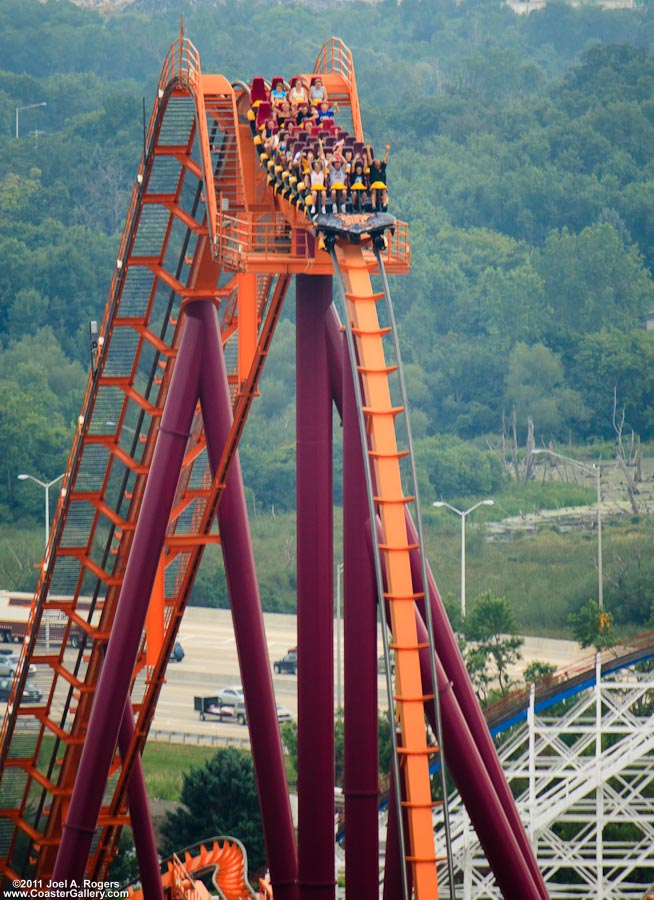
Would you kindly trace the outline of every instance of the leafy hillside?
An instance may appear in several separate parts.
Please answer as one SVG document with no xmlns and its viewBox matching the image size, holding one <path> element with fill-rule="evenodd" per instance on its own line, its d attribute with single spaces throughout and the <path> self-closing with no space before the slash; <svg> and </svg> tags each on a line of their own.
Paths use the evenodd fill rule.
<svg viewBox="0 0 654 900">
<path fill-rule="evenodd" d="M 311 3 L 138 2 L 109 14 L 54 0 L 5 0 L 0 6 L 0 376 L 0 521 L 37 527 L 43 498 L 15 480 L 21 470 L 49 479 L 62 472 L 88 368 L 88 321 L 101 318 L 118 240 L 142 146 L 143 106 L 149 111 L 162 58 L 179 31 L 180 10 L 187 35 L 199 49 L 204 69 L 239 79 L 309 70 L 333 23 L 353 53 L 367 136 L 377 144 L 392 140 L 389 168 L 392 211 L 411 223 L 413 271 L 392 284 L 402 339 L 425 500 L 499 489 L 502 468 L 482 448 L 499 434 L 513 412 L 521 441 L 532 418 L 537 442 L 589 442 L 613 437 L 613 405 L 644 441 L 654 439 L 654 338 L 644 325 L 654 308 L 654 55 L 654 12 L 647 5 L 635 10 L 605 11 L 554 3 L 525 17 L 492 0 L 383 0 L 379 3 Z M 294 306 L 289 299 L 242 450 L 249 497 L 255 509 L 290 510 L 294 501 Z M 291 29 L 293 38 L 287 59 L 279 57 Z M 20 138 L 14 137 L 18 107 Z"/>
</svg>

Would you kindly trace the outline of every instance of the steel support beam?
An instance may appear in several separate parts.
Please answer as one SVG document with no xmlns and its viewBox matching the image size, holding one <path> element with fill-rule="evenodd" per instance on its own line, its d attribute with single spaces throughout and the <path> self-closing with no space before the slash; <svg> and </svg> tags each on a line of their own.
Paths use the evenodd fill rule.
<svg viewBox="0 0 654 900">
<path fill-rule="evenodd" d="M 363 452 L 350 365 L 344 367 L 343 402 L 343 541 L 344 587 L 345 687 L 345 718 L 344 722 L 345 768 L 344 778 L 346 841 L 345 879 L 347 900 L 378 900 L 379 839 L 378 834 L 378 709 L 377 686 L 377 605 L 375 575 L 369 537 L 369 507 L 366 489 Z"/>
<path fill-rule="evenodd" d="M 294 900 L 297 896 L 298 861 L 292 818 L 268 652 L 238 452 L 232 460 L 225 489 L 218 510 L 218 521 L 242 683 L 244 690 L 252 752 L 261 808 L 265 842 L 274 894 L 282 900 Z M 211 472 L 215 473 L 227 440 L 232 420 L 232 412 L 227 375 L 216 313 L 213 307 L 206 303 L 203 313 L 205 347 L 200 385 L 200 396 Z"/>
<path fill-rule="evenodd" d="M 95 694 L 84 745 L 53 873 L 54 881 L 82 882 L 96 826 L 125 708 L 128 701 L 131 678 L 136 664 L 143 629 L 180 473 L 198 395 L 203 325 L 199 311 L 203 304 L 197 301 L 188 304 L 185 311 L 186 321 L 162 419 L 160 429 L 112 630 Z"/>
<path fill-rule="evenodd" d="M 335 892 L 334 829 L 334 685 L 333 640 L 334 615 L 332 590 L 334 566 L 333 547 L 332 409 L 324 322 L 332 301 L 332 276 L 298 276 L 296 280 L 297 520 L 298 708 L 298 773 L 299 879 L 301 900 L 333 900 Z"/>
</svg>

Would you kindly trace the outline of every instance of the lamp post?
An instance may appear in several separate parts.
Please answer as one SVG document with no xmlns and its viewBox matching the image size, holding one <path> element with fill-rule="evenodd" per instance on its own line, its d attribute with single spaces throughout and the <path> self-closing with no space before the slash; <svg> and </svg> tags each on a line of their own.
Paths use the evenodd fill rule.
<svg viewBox="0 0 654 900">
<path fill-rule="evenodd" d="M 49 502 L 49 488 L 64 478 L 65 473 L 62 473 L 61 475 L 49 482 L 44 482 L 37 478 L 28 474 L 22 473 L 17 476 L 18 480 L 24 481 L 27 480 L 31 480 L 44 488 L 45 492 L 45 545 L 47 549 L 50 527 Z"/>
<path fill-rule="evenodd" d="M 28 110 L 47 106 L 47 102 L 39 102 L 15 108 L 15 133 L 16 139 L 19 139 L 19 117 L 20 113 Z"/>
<path fill-rule="evenodd" d="M 466 573 L 465 569 L 466 561 L 466 553 L 465 526 L 467 517 L 475 510 L 481 506 L 490 506 L 494 505 L 494 500 L 488 499 L 479 502 L 468 509 L 463 511 L 444 501 L 436 501 L 432 505 L 438 508 L 445 507 L 458 515 L 461 520 L 461 612 L 462 618 L 465 618 L 466 612 Z"/>
<path fill-rule="evenodd" d="M 595 478 L 596 484 L 597 533 L 598 537 L 598 608 L 602 611 L 604 606 L 603 599 L 603 564 L 602 541 L 601 496 L 601 469 L 599 465 L 593 463 L 591 467 L 580 461 L 545 448 L 540 449 L 535 449 L 531 451 L 532 455 L 548 455 L 561 460 L 577 467 L 591 476 Z"/>
<path fill-rule="evenodd" d="M 341 660 L 341 599 L 342 595 L 341 590 L 344 568 L 344 562 L 339 562 L 336 568 L 336 671 L 337 693 L 337 714 L 341 716 L 342 702 Z"/>
</svg>

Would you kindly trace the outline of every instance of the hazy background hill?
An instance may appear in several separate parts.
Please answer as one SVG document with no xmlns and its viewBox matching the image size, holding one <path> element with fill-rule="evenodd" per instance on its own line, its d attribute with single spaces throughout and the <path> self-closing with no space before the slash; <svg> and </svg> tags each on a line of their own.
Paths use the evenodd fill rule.
<svg viewBox="0 0 654 900">
<path fill-rule="evenodd" d="M 142 146 L 143 104 L 148 115 L 162 59 L 178 32 L 181 11 L 186 34 L 200 50 L 203 68 L 237 80 L 309 70 L 333 27 L 353 52 L 366 134 L 376 145 L 392 140 L 389 170 L 392 212 L 411 223 L 413 272 L 391 284 L 404 350 L 424 505 L 441 496 L 455 502 L 508 490 L 502 436 L 524 441 L 530 417 L 537 442 L 610 459 L 614 452 L 614 411 L 643 443 L 654 439 L 654 339 L 645 326 L 654 313 L 654 139 L 654 13 L 648 4 L 637 9 L 611 11 L 556 3 L 521 17 L 499 2 L 415 0 L 369 3 L 174 2 L 137 2 L 102 12 L 52 0 L 0 0 L 0 243 L 0 522 L 6 523 L 4 580 L 30 582 L 29 536 L 40 528 L 43 496 L 15 480 L 22 470 L 49 479 L 63 471 L 88 369 L 88 321 L 101 318 L 120 232 Z M 250 504 L 258 514 L 291 514 L 294 504 L 294 311 L 291 297 L 275 341 L 242 454 Z M 268 605 L 286 603 L 292 592 L 291 561 L 283 573 L 268 578 Z M 47 106 L 20 112 L 20 140 L 15 137 L 16 108 L 45 102 Z"/>
</svg>

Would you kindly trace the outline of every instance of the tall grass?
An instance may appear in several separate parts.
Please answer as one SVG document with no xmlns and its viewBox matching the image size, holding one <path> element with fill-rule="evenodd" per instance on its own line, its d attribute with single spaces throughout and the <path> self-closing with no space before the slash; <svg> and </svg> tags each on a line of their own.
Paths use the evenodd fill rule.
<svg viewBox="0 0 654 900">
<path fill-rule="evenodd" d="M 148 794 L 151 798 L 159 800 L 176 801 L 180 800 L 184 772 L 201 766 L 216 753 L 216 748 L 207 746 L 191 746 L 152 741 L 148 741 L 143 752 L 143 766 Z"/>
<path fill-rule="evenodd" d="M 527 535 L 516 530 L 502 541 L 489 540 L 488 524 L 505 518 L 565 507 L 585 506 L 593 508 L 596 498 L 594 485 L 585 482 L 536 480 L 526 485 L 510 481 L 493 497 L 494 505 L 479 507 L 466 523 L 466 586 L 469 599 L 487 589 L 511 601 L 521 630 L 526 633 L 570 637 L 567 616 L 597 594 L 597 540 L 595 531 L 558 533 L 560 526 L 555 520 L 541 527 L 537 534 Z M 254 552 L 265 611 L 294 612 L 296 608 L 296 517 L 293 512 L 273 515 L 269 512 L 251 518 Z M 646 578 L 637 576 L 648 550 L 654 550 L 654 533 L 651 516 L 604 519 L 604 548 L 605 594 L 614 582 L 618 593 L 627 584 L 635 598 L 646 590 Z M 423 529 L 428 559 L 442 594 L 460 595 L 460 520 L 451 511 L 423 505 Z M 220 547 L 208 547 L 198 577 L 194 601 L 200 605 L 227 606 Z M 2 540 L 8 533 L 0 529 L 0 570 L 10 573 L 15 565 L 15 547 L 3 549 Z M 632 599 L 631 608 L 637 611 L 636 622 L 620 617 L 621 624 L 641 631 L 647 623 L 641 608 L 652 605 L 647 597 L 640 606 Z M 342 510 L 334 510 L 334 562 L 341 561 Z M 452 497 L 447 500 L 460 509 L 467 509 L 483 497 Z M 603 497 L 608 494 L 610 474 L 602 475 Z M 1 587 L 13 588 L 10 574 Z M 20 541 L 30 537 L 20 532 Z"/>
</svg>

